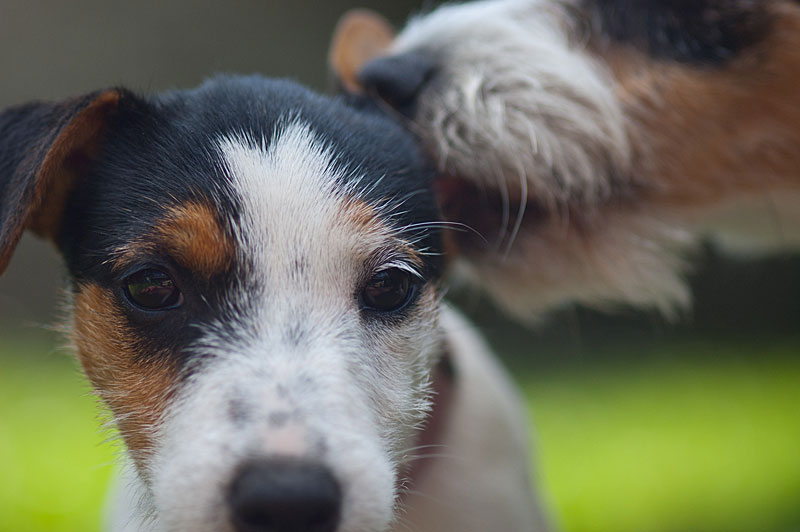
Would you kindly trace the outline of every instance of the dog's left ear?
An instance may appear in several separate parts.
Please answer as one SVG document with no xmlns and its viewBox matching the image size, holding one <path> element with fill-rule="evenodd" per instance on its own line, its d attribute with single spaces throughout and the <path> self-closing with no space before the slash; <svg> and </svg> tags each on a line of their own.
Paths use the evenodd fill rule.
<svg viewBox="0 0 800 532">
<path fill-rule="evenodd" d="M 352 93 L 361 93 L 361 86 L 358 75 L 366 63 L 384 53 L 394 40 L 395 32 L 390 23 L 382 16 L 372 11 L 364 9 L 352 9 L 341 17 L 334 31 L 329 53 L 329 65 L 344 89 Z"/>
<path fill-rule="evenodd" d="M 56 103 L 31 103 L 0 111 L 0 275 L 4 272 L 25 229 L 29 229 L 38 235 L 55 241 L 58 237 L 62 216 L 68 196 L 91 159 L 97 152 L 107 119 L 118 107 L 122 94 L 120 90 L 107 90 Z"/>
</svg>

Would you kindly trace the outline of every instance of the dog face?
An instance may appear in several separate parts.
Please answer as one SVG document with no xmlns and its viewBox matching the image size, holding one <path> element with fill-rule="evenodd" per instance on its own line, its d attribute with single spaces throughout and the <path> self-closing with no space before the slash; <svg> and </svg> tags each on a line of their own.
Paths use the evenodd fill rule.
<svg viewBox="0 0 800 532">
<path fill-rule="evenodd" d="M 685 269 L 683 255 L 700 237 L 717 230 L 740 231 L 742 223 L 719 225 L 720 216 L 740 220 L 744 212 L 757 211 L 762 218 L 782 220 L 782 247 L 798 242 L 798 162 L 800 106 L 795 89 L 800 58 L 800 4 L 788 1 L 754 2 L 703 1 L 674 3 L 580 0 L 488 0 L 446 5 L 414 19 L 396 36 L 378 16 L 358 12 L 343 18 L 334 39 L 330 62 L 348 90 L 373 94 L 413 127 L 453 187 L 478 188 L 484 192 L 481 203 L 444 204 L 446 216 L 461 221 L 466 213 L 493 246 L 460 238 L 459 251 L 470 259 L 462 270 L 511 311 L 526 316 L 572 301 L 602 308 L 619 303 L 656 307 L 668 315 L 690 300 L 681 276 Z M 474 200 L 476 194 L 459 194 L 454 197 Z"/>
<path fill-rule="evenodd" d="M 248 530 L 269 525 L 281 530 L 384 531 L 392 519 L 403 459 L 430 407 L 431 370 L 441 353 L 437 316 L 442 259 L 437 210 L 431 190 L 431 175 L 407 132 L 368 109 L 317 96 L 296 85 L 253 78 L 219 78 L 191 91 L 179 91 L 145 99 L 117 89 L 58 104 L 30 104 L 0 113 L 0 255 L 4 267 L 24 227 L 54 240 L 63 255 L 70 275 L 74 311 L 73 340 L 85 372 L 113 414 L 147 491 L 144 511 L 155 510 L 160 525 L 170 530 Z"/>
</svg>

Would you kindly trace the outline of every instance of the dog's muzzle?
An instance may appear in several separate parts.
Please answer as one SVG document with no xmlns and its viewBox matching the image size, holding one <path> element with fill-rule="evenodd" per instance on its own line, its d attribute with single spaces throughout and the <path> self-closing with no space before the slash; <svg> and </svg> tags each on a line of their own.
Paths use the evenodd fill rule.
<svg viewBox="0 0 800 532">
<path fill-rule="evenodd" d="M 417 97 L 422 90 L 432 79 L 436 70 L 436 64 L 433 59 L 421 53 L 409 52 L 401 55 L 380 57 L 367 63 L 358 75 L 359 81 L 366 91 L 375 94 L 398 111 L 409 117 L 413 116 Z"/>
</svg>

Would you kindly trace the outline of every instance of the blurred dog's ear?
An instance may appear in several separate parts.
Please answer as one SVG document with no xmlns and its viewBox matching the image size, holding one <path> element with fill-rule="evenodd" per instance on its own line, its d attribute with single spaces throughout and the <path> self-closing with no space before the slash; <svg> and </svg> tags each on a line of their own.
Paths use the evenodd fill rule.
<svg viewBox="0 0 800 532">
<path fill-rule="evenodd" d="M 390 23 L 382 16 L 374 12 L 363 9 L 355 9 L 347 12 L 340 18 L 333 35 L 329 53 L 329 65 L 344 89 L 353 93 L 361 93 L 361 88 L 358 78 L 358 74 L 366 63 L 384 53 L 394 40 L 395 32 Z"/>
<path fill-rule="evenodd" d="M 0 275 L 4 272 L 25 229 L 29 229 L 43 237 L 56 240 L 60 231 L 61 219 L 69 194 L 99 148 L 101 138 L 108 116 L 117 109 L 123 93 L 117 90 L 107 90 L 56 103 L 37 102 L 9 108 L 0 112 Z"/>
</svg>

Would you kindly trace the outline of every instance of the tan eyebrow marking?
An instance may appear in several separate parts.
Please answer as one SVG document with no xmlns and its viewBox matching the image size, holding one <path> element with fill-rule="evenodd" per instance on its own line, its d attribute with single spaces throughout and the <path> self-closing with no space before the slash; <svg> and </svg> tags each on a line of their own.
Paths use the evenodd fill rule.
<svg viewBox="0 0 800 532">
<path fill-rule="evenodd" d="M 349 197 L 344 204 L 342 216 L 357 229 L 369 235 L 374 235 L 383 241 L 387 236 L 391 238 L 392 255 L 391 259 L 404 259 L 418 268 L 422 268 L 424 264 L 423 256 L 412 244 L 396 237 L 396 232 L 381 219 L 375 208 L 366 202 L 356 197 Z M 379 247 L 384 248 L 385 244 Z"/>
<path fill-rule="evenodd" d="M 233 262 L 235 247 L 220 225 L 217 214 L 211 206 L 201 203 L 188 203 L 170 208 L 167 213 L 157 224 L 151 234 L 115 250 L 114 269 L 121 269 L 135 262 L 144 254 L 154 254 L 160 251 L 166 252 L 181 265 L 207 278 L 227 270 Z"/>
</svg>

